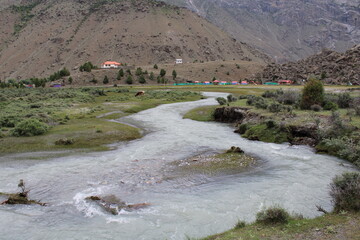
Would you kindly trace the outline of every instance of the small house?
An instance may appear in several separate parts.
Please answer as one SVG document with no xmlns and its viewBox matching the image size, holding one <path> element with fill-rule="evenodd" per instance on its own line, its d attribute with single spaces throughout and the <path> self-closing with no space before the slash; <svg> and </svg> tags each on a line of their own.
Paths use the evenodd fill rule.
<svg viewBox="0 0 360 240">
<path fill-rule="evenodd" d="M 227 81 L 222 81 L 221 80 L 220 85 L 227 85 Z"/>
<path fill-rule="evenodd" d="M 175 64 L 182 64 L 183 63 L 183 59 L 176 59 Z"/>
<path fill-rule="evenodd" d="M 234 85 L 238 85 L 238 82 L 236 81 L 232 81 L 231 84 Z"/>
<path fill-rule="evenodd" d="M 246 80 L 242 80 L 244 81 L 241 81 L 241 85 L 248 85 L 248 82 Z"/>
<path fill-rule="evenodd" d="M 101 68 L 105 69 L 118 68 L 123 64 L 113 61 L 107 61 L 101 64 Z"/>
</svg>

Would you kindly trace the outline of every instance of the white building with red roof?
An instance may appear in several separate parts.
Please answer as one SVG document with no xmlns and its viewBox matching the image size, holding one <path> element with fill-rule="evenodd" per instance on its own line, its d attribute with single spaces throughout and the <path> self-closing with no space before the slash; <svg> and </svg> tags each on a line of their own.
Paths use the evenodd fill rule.
<svg viewBox="0 0 360 240">
<path fill-rule="evenodd" d="M 105 69 L 118 68 L 123 64 L 113 61 L 107 61 L 101 64 L 101 68 Z"/>
</svg>

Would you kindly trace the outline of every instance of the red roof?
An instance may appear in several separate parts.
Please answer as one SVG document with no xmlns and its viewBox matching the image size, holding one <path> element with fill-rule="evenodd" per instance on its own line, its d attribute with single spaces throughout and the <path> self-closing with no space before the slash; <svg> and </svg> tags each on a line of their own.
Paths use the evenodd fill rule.
<svg viewBox="0 0 360 240">
<path fill-rule="evenodd" d="M 102 64 L 104 65 L 119 65 L 119 66 L 122 64 L 114 61 L 107 61 Z"/>
</svg>

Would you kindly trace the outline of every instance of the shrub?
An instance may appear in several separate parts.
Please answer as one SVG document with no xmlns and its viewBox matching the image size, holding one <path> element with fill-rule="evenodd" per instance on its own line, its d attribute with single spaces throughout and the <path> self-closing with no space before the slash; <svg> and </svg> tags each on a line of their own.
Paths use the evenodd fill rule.
<svg viewBox="0 0 360 240">
<path fill-rule="evenodd" d="M 60 139 L 56 141 L 55 140 L 55 145 L 70 145 L 74 144 L 74 140 L 72 139 L 62 138 L 64 139 Z"/>
<path fill-rule="evenodd" d="M 302 94 L 302 96 L 300 106 L 303 109 L 310 109 L 312 105 L 316 104 L 318 105 L 322 105 L 324 100 L 324 89 L 323 85 L 320 80 L 319 80 L 315 78 L 310 78 L 308 82 L 304 87 Z"/>
<path fill-rule="evenodd" d="M 150 72 L 149 78 L 152 82 L 155 78 L 155 76 L 153 72 Z"/>
<path fill-rule="evenodd" d="M 146 82 L 145 78 L 142 74 L 141 76 L 139 76 L 138 80 L 140 84 L 145 84 Z"/>
<path fill-rule="evenodd" d="M 316 104 L 312 105 L 311 106 L 310 108 L 312 111 L 319 112 L 323 109 L 322 108 L 320 105 Z"/>
<path fill-rule="evenodd" d="M 338 109 L 338 105 L 336 103 L 329 101 L 331 102 L 326 102 L 326 103 L 323 108 L 325 109 L 323 110 L 327 110 L 334 111 Z"/>
<path fill-rule="evenodd" d="M 266 90 L 262 95 L 262 97 L 267 98 L 272 98 L 277 97 L 277 95 L 276 91 L 274 91 Z"/>
<path fill-rule="evenodd" d="M 236 132 L 240 134 L 244 134 L 249 128 L 249 124 L 248 123 L 244 123 L 242 124 L 238 127 L 238 128 Z"/>
<path fill-rule="evenodd" d="M 176 70 L 173 70 L 172 72 L 173 80 L 175 80 L 177 76 L 177 74 Z"/>
<path fill-rule="evenodd" d="M 84 71 L 87 72 L 91 72 L 92 69 L 96 69 L 96 65 L 95 67 L 91 62 L 85 62 L 84 64 L 80 66 L 79 70 L 82 72 Z"/>
<path fill-rule="evenodd" d="M 247 98 L 248 99 L 246 103 L 249 105 L 255 106 L 256 108 L 267 109 L 268 105 L 265 99 L 264 98 L 252 95 L 248 95 Z"/>
<path fill-rule="evenodd" d="M 269 128 L 273 128 L 277 126 L 276 122 L 274 120 L 268 119 L 270 120 L 265 121 L 265 123 L 268 129 Z"/>
<path fill-rule="evenodd" d="M 284 209 L 278 206 L 274 206 L 267 209 L 261 211 L 257 213 L 256 217 L 256 221 L 257 223 L 270 224 L 279 224 L 286 223 L 289 221 L 290 217 L 289 213 Z"/>
<path fill-rule="evenodd" d="M 120 79 L 124 76 L 124 72 L 123 69 L 120 69 L 117 75 L 117 79 L 116 77 L 117 80 L 122 80 Z"/>
<path fill-rule="evenodd" d="M 216 97 L 216 101 L 221 105 L 225 105 L 227 102 L 227 100 L 226 99 L 222 97 L 218 97 L 217 99 Z"/>
<path fill-rule="evenodd" d="M 106 74 L 103 80 L 103 84 L 108 84 L 109 83 L 109 79 L 108 78 Z"/>
<path fill-rule="evenodd" d="M 352 99 L 349 93 L 342 93 L 338 95 L 338 101 L 337 103 L 340 108 L 349 108 L 350 106 L 350 102 L 351 104 Z"/>
<path fill-rule="evenodd" d="M 245 227 L 246 226 L 246 222 L 244 221 L 237 220 L 239 221 L 235 224 L 234 229 L 240 229 Z"/>
<path fill-rule="evenodd" d="M 135 75 L 138 76 L 144 75 L 143 74 L 143 72 L 141 67 L 138 67 L 135 72 Z"/>
<path fill-rule="evenodd" d="M 158 69 L 158 67 L 156 63 L 153 67 L 154 69 Z"/>
<path fill-rule="evenodd" d="M 131 75 L 129 75 L 126 80 L 126 83 L 129 84 L 133 84 L 133 79 Z"/>
<path fill-rule="evenodd" d="M 64 67 L 63 69 L 59 71 L 59 73 L 61 77 L 70 76 L 70 71 L 66 68 Z"/>
<path fill-rule="evenodd" d="M 269 111 L 274 113 L 281 112 L 283 109 L 283 105 L 278 103 L 273 103 L 269 105 L 268 108 Z"/>
<path fill-rule="evenodd" d="M 162 69 L 160 71 L 160 76 L 163 78 L 166 74 L 166 70 Z"/>
<path fill-rule="evenodd" d="M 360 174 L 356 172 L 348 172 L 343 174 L 340 176 L 336 176 L 333 181 L 330 185 L 331 191 L 330 189 L 330 194 L 334 203 L 334 212 L 338 212 L 342 210 L 349 211 L 360 211 Z"/>
<path fill-rule="evenodd" d="M 106 96 L 106 94 L 104 90 L 105 89 L 93 89 L 95 90 L 91 91 L 91 94 L 95 96 Z"/>
<path fill-rule="evenodd" d="M 230 94 L 230 95 L 227 96 L 227 101 L 229 102 L 233 102 L 237 101 L 237 98 Z"/>
<path fill-rule="evenodd" d="M 15 127 L 12 131 L 12 135 L 15 136 L 19 137 L 20 136 L 33 136 L 45 134 L 47 132 L 49 128 L 46 124 L 39 121 L 35 119 L 27 119 L 22 121 L 18 124 Z"/>
<path fill-rule="evenodd" d="M 337 135 L 333 135 L 335 136 L 330 139 L 325 139 L 320 142 L 316 147 L 317 152 L 323 152 L 327 153 L 331 155 L 334 155 L 347 160 L 351 162 L 357 166 L 360 167 L 360 148 L 359 143 L 347 137 L 336 138 Z"/>
<path fill-rule="evenodd" d="M 300 99 L 300 94 L 298 92 L 294 91 L 286 91 L 282 94 L 277 96 L 277 101 L 278 101 L 283 104 L 290 105 L 292 105 L 298 103 Z"/>
</svg>

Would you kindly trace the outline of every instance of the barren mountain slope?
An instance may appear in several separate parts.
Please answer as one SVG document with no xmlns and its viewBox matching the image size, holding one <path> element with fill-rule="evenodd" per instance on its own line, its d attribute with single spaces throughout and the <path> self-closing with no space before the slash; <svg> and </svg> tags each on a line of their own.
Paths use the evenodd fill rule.
<svg viewBox="0 0 360 240">
<path fill-rule="evenodd" d="M 278 64 L 270 64 L 263 70 L 262 76 L 264 80 L 289 79 L 300 83 L 311 75 L 316 75 L 323 79 L 323 83 L 334 84 L 347 84 L 360 85 L 360 43 L 344 53 L 341 53 L 329 50 L 325 50 L 317 54 L 296 62 L 292 62 L 280 65 Z"/>
<path fill-rule="evenodd" d="M 45 77 L 63 67 L 74 69 L 88 60 L 99 66 L 104 61 L 109 59 L 130 64 L 141 65 L 159 63 L 172 63 L 177 58 L 183 58 L 185 62 L 223 60 L 251 60 L 262 63 L 266 56 L 247 46 L 231 38 L 221 30 L 202 18 L 190 11 L 182 8 L 170 6 L 164 3 L 148 0 L 43 0 L 37 1 L 33 0 L 17 7 L 10 7 L 0 12 L 1 22 L 7 22 L 0 25 L 0 79 L 39 77 Z"/>
<path fill-rule="evenodd" d="M 293 60 L 298 60 L 318 52 L 324 48 L 340 51 L 344 51 L 356 44 L 360 44 L 360 4 L 359 0 L 164 0 L 164 1 L 182 6 L 185 6 L 203 16 L 232 35 L 237 39 L 253 45 L 278 61 Z"/>
</svg>

